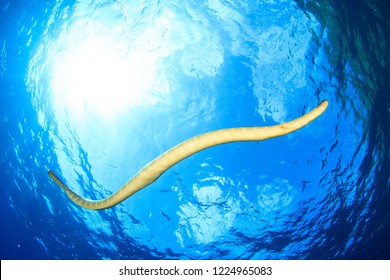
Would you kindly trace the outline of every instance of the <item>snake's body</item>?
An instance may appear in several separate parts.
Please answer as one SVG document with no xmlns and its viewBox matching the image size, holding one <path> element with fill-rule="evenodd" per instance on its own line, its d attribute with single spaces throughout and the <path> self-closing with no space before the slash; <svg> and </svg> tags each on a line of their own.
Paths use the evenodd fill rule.
<svg viewBox="0 0 390 280">
<path fill-rule="evenodd" d="M 192 155 L 207 148 L 218 145 L 231 142 L 250 141 L 256 141 L 268 139 L 288 134 L 303 127 L 321 115 L 326 109 L 329 101 L 325 100 L 314 109 L 308 113 L 294 120 L 277 125 L 262 127 L 247 127 L 224 129 L 214 131 L 202 134 L 189 139 L 179 144 L 161 155 L 146 165 L 131 179 L 117 191 L 106 198 L 99 200 L 92 200 L 86 199 L 78 195 L 68 188 L 58 177 L 53 171 L 49 170 L 48 173 L 49 177 L 62 188 L 73 202 L 85 208 L 92 209 L 104 209 L 109 208 L 123 201 L 138 191 L 151 184 L 157 179 L 167 170 L 175 164 Z"/>
</svg>

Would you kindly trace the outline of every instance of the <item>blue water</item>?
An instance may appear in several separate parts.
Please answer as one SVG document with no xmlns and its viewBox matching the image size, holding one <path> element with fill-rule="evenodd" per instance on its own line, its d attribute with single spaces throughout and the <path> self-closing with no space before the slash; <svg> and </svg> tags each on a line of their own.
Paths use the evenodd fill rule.
<svg viewBox="0 0 390 280">
<path fill-rule="evenodd" d="M 390 119 L 390 63 L 388 54 L 390 38 L 389 5 L 387 1 L 286 0 L 232 1 L 0 1 L 0 132 L 0 164 L 1 206 L 0 259 L 390 259 L 390 165 L 389 161 Z M 103 198 L 116 190 L 151 160 L 183 140 L 211 130 L 230 127 L 271 125 L 295 118 L 312 109 L 323 99 L 329 99 L 329 107 L 323 115 L 305 128 L 284 137 L 260 142 L 234 143 L 211 148 L 194 155 L 171 168 L 154 183 L 115 207 L 100 211 L 85 210 L 72 203 L 63 191 L 48 178 L 47 170 L 52 169 L 77 193 L 92 199 Z"/>
</svg>

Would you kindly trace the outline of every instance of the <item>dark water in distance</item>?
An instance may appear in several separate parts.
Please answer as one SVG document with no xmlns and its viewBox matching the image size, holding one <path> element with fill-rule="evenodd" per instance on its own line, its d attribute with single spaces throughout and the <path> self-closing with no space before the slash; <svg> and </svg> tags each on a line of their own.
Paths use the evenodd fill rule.
<svg viewBox="0 0 390 280">
<path fill-rule="evenodd" d="M 388 54 L 390 30 L 388 1 L 253 1 L 120 1 L 26 1 L 0 2 L 0 129 L 3 135 L 0 139 L 1 259 L 390 259 L 390 188 L 389 141 L 390 137 L 389 58 Z M 323 99 L 329 99 L 329 106 L 325 114 L 303 129 L 281 138 L 258 142 L 228 144 L 206 150 L 194 155 L 171 168 L 154 183 L 115 207 L 101 211 L 85 210 L 73 204 L 61 190 L 48 179 L 46 170 L 53 169 L 76 192 L 88 198 L 100 199 L 115 191 L 147 163 L 179 142 L 204 132 L 227 127 L 271 125 L 293 119 L 312 109 Z"/>
</svg>

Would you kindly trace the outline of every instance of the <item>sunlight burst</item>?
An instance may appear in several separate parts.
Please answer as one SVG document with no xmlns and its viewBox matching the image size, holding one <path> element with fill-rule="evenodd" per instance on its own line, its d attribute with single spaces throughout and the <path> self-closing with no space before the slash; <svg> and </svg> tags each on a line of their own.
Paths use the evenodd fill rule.
<svg viewBox="0 0 390 280">
<path fill-rule="evenodd" d="M 91 113 L 106 118 L 113 117 L 127 108 L 141 105 L 150 104 L 156 101 L 150 92 L 157 77 L 157 70 L 159 59 L 157 55 L 140 48 L 132 48 L 117 36 L 102 34 L 91 34 L 80 40 L 79 35 L 72 38 L 72 34 L 68 33 L 66 39 L 67 47 L 60 51 L 54 60 L 53 69 L 52 86 L 54 107 L 65 106 L 68 113 L 79 118 Z"/>
</svg>

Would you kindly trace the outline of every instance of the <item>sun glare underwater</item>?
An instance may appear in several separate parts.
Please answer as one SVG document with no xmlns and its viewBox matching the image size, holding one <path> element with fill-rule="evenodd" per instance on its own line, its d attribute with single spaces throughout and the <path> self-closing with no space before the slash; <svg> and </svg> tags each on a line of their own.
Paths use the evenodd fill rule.
<svg viewBox="0 0 390 280">
<path fill-rule="evenodd" d="M 390 134 L 390 81 L 389 77 L 390 5 L 385 1 L 363 0 L 294 0 L 224 1 L 220 0 L 188 1 L 27 1 L 1 1 L 0 9 L 1 149 L 1 259 L 390 259 Z M 116 191 L 148 163 L 177 144 L 194 136 L 217 129 L 274 125 L 294 119 L 314 109 L 323 100 L 329 100 L 329 107 L 318 119 L 292 134 L 264 141 L 228 143 L 201 151 L 173 166 L 155 182 L 114 207 L 97 211 L 87 210 L 72 203 L 63 191 L 50 180 L 46 173 L 51 169 L 76 193 L 91 199 L 102 199 Z"/>
</svg>

